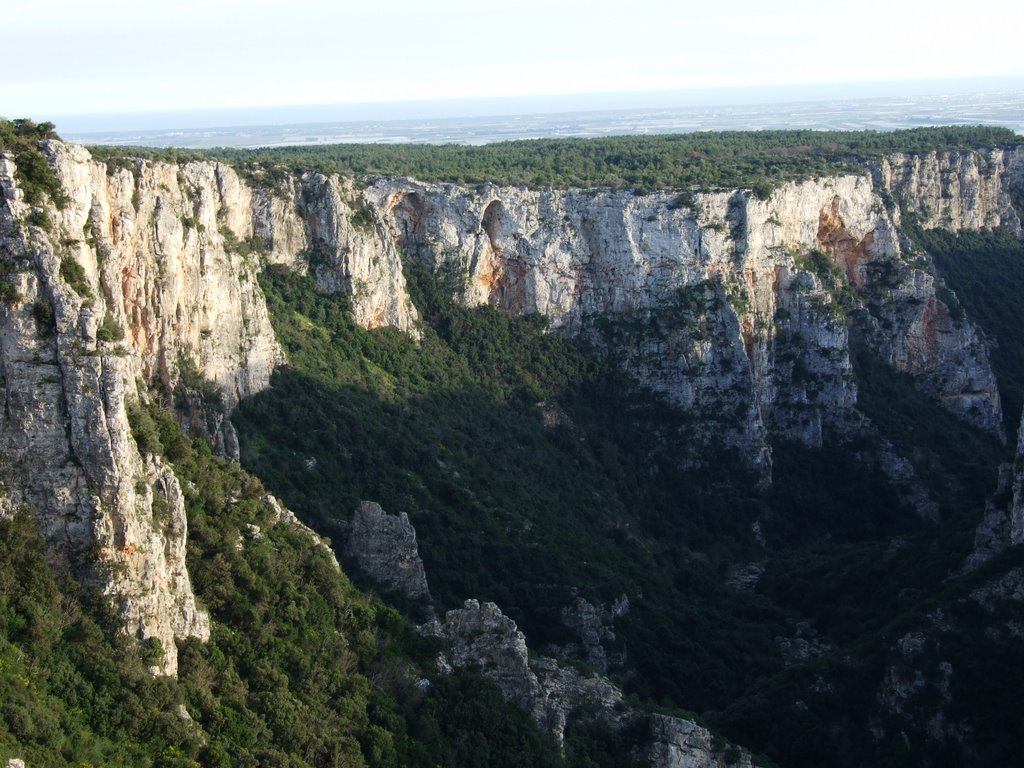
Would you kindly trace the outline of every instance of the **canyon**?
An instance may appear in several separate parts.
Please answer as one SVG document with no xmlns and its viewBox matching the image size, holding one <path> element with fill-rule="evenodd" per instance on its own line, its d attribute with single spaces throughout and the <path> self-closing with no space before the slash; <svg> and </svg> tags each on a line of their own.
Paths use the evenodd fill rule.
<svg viewBox="0 0 1024 768">
<path fill-rule="evenodd" d="M 320 292 L 349 295 L 355 322 L 367 329 L 390 327 L 419 339 L 422 322 L 407 285 L 406 259 L 454 278 L 460 303 L 545 318 L 551 331 L 620 354 L 625 370 L 688 414 L 696 438 L 682 463 L 699 468 L 704 445 L 725 445 L 768 487 L 773 481 L 773 450 L 781 440 L 820 450 L 832 439 L 851 443 L 878 432 L 860 405 L 853 360 L 857 343 L 914 381 L 918 390 L 957 418 L 1005 443 L 1007 422 L 986 339 L 937 273 L 929 256 L 906 235 L 906 225 L 970 232 L 1000 227 L 1020 237 L 1022 224 L 1012 197 L 1024 188 L 1024 148 L 892 155 L 858 173 L 784 183 L 762 199 L 746 189 L 651 192 L 454 185 L 399 178 L 348 178 L 307 171 L 266 184 L 221 162 L 95 161 L 84 148 L 51 139 L 40 145 L 67 198 L 64 205 L 26 203 L 13 154 L 0 156 L 0 253 L 12 293 L 0 312 L 2 515 L 30 506 L 52 561 L 111 598 L 125 633 L 163 648 L 153 673 L 173 677 L 178 670 L 177 641 L 210 636 L 210 618 L 195 598 L 186 563 L 188 529 L 182 489 L 170 463 L 139 446 L 132 413 L 155 398 L 177 403 L 182 426 L 207 437 L 219 453 L 237 460 L 240 446 L 229 416 L 237 403 L 269 387 L 273 370 L 289 360 L 275 334 L 257 274 L 268 264 L 312 275 Z M 481 665 L 477 656 L 492 656 L 500 688 L 558 736 L 576 705 L 618 712 L 622 693 L 600 676 L 589 677 L 546 659 L 527 664 L 526 641 L 497 605 L 468 600 L 442 618 L 452 664 Z M 421 602 L 430 596 L 409 521 L 367 506 L 359 512 L 348 547 L 377 553 L 378 564 L 363 565 L 377 581 Z M 721 765 L 725 759 L 707 731 L 691 721 L 659 715 L 648 757 L 650 765 Z M 884 443 L 862 455 L 927 520 L 937 515 L 934 497 L 896 446 Z M 1024 539 L 1024 474 L 1019 461 L 1008 484 L 1012 502 L 994 512 L 990 550 L 1000 552 Z M 896 710 L 908 694 L 894 671 L 888 699 Z M 390 527 L 391 544 L 365 533 L 375 525 Z M 300 523 L 270 496 L 282 521 Z M 729 764 L 749 764 L 749 754 L 736 752 Z M 1002 594 L 1014 594 L 1017 582 L 1002 580 Z"/>
</svg>

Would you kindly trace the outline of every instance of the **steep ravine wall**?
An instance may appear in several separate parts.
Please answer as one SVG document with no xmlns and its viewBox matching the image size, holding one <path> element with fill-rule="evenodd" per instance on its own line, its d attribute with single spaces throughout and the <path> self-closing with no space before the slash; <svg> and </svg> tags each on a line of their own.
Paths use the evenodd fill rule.
<svg viewBox="0 0 1024 768">
<path fill-rule="evenodd" d="M 615 731 L 630 729 L 636 755 L 653 768 L 719 768 L 752 766 L 751 754 L 716 737 L 706 728 L 687 718 L 645 713 L 628 702 L 621 689 L 600 674 L 583 671 L 530 652 L 525 635 L 496 604 L 467 598 L 461 607 L 446 612 L 442 618 L 435 614 L 423 562 L 419 557 L 416 533 L 405 513 L 390 514 L 373 502 L 364 502 L 357 508 L 346 549 L 346 562 L 378 589 L 408 605 L 419 605 L 426 620 L 419 632 L 445 639 L 447 649 L 438 662 L 442 668 L 471 669 L 495 682 L 506 698 L 531 715 L 539 727 L 563 747 L 568 723 L 580 719 L 592 719 Z"/>
<path fill-rule="evenodd" d="M 964 152 L 933 152 L 921 154 L 898 154 L 885 158 L 873 167 L 872 172 L 879 187 L 893 194 L 923 227 L 973 231 L 1001 226 L 1021 235 L 1020 213 L 1013 207 L 1011 191 L 1024 189 L 1024 152 L 1017 148 L 1009 150 L 997 149 L 982 153 Z"/>
<path fill-rule="evenodd" d="M 168 164 L 133 161 L 108 168 L 79 147 L 49 141 L 43 146 L 68 198 L 62 209 L 47 205 L 45 227 L 27 223 L 41 218 L 24 203 L 11 156 L 0 158 L 0 255 L 15 295 L 3 304 L 0 320 L 0 394 L 5 405 L 0 430 L 6 510 L 26 502 L 34 509 L 54 560 L 111 595 L 130 634 L 159 640 L 165 652 L 157 671 L 174 675 L 177 666 L 175 638 L 209 635 L 208 618 L 196 606 L 185 564 L 187 530 L 182 493 L 173 472 L 156 457 L 143 455 L 132 437 L 128 412 L 151 385 L 173 386 L 183 370 L 192 369 L 218 386 L 228 407 L 267 386 L 272 369 L 283 361 L 256 277 L 261 258 L 304 268 L 310 261 L 324 290 L 352 289 L 357 283 L 374 287 L 361 293 L 357 316 L 366 326 L 386 324 L 413 331 L 414 313 L 392 250 L 375 251 L 383 239 L 353 228 L 344 195 L 351 193 L 339 180 L 314 177 L 292 183 L 290 202 L 249 187 L 229 167 L 215 163 Z M 214 438 L 230 453 L 234 433 L 226 420 Z M 298 203 L 309 198 L 311 208 L 300 218 Z"/>
<path fill-rule="evenodd" d="M 768 465 L 772 436 L 793 437 L 818 446 L 826 429 L 856 429 L 859 422 L 846 321 L 845 287 L 868 312 L 877 350 L 968 420 L 995 431 L 1001 421 L 998 396 L 984 346 L 967 320 L 956 320 L 937 296 L 927 260 L 909 252 L 868 174 L 787 184 L 762 201 L 743 191 L 639 196 L 624 192 L 450 186 L 381 179 L 362 189 L 351 181 L 312 173 L 287 179 L 276 188 L 251 184 L 223 163 L 97 163 L 82 148 L 48 141 L 42 145 L 69 199 L 62 211 L 47 204 L 48 224 L 24 202 L 10 154 L 0 158 L 0 258 L 13 293 L 0 307 L 0 384 L 4 407 L 0 428 L 5 510 L 26 502 L 34 508 L 53 557 L 112 595 L 131 634 L 158 638 L 166 651 L 160 672 L 175 673 L 175 637 L 207 635 L 208 619 L 195 605 L 184 561 L 186 526 L 181 490 L 167 465 L 140 452 L 131 435 L 127 410 L 153 384 L 172 386 L 188 363 L 222 390 L 228 406 L 266 386 L 272 369 L 283 361 L 255 275 L 263 260 L 312 271 L 322 289 L 351 291 L 356 318 L 365 326 L 391 325 L 415 333 L 417 316 L 406 291 L 401 255 L 465 270 L 467 303 L 489 302 L 510 312 L 542 312 L 557 328 L 619 345 L 636 375 L 686 407 L 708 434 L 722 435 L 755 466 Z M 1005 191 L 988 183 L 959 185 L 960 211 L 974 211 Z M 1019 151 L 997 167 L 1021 167 Z M 994 165 L 978 164 L 978 179 L 988 179 Z M 230 424 L 217 437 L 230 452 Z M 966 218 L 949 226 L 972 226 Z"/>
<path fill-rule="evenodd" d="M 388 226 L 404 252 L 464 272 L 467 282 L 464 298 L 470 304 L 489 303 L 510 312 L 540 312 L 566 333 L 585 333 L 600 340 L 610 332 L 635 374 L 689 411 L 708 434 L 726 437 L 754 466 L 768 464 L 772 434 L 819 446 L 828 427 L 847 432 L 861 422 L 849 352 L 847 313 L 858 310 L 877 353 L 897 367 L 918 377 L 922 387 L 967 421 L 1001 434 L 1001 407 L 986 348 L 974 328 L 940 300 L 927 256 L 915 252 L 898 232 L 899 209 L 887 207 L 869 175 L 835 177 L 784 185 L 762 201 L 745 192 L 636 195 L 628 191 L 532 190 L 482 185 L 474 190 L 398 179 L 377 181 L 364 192 L 379 222 Z M 977 227 L 972 211 L 1001 209 L 986 222 L 1017 221 L 1004 191 L 995 192 L 987 175 L 997 164 L 966 154 L 958 163 L 968 177 L 987 181 L 956 187 L 964 196 L 952 227 Z M 1002 159 L 1018 163 L 1021 152 Z"/>
<path fill-rule="evenodd" d="M 21 223 L 28 213 L 13 179 L 14 165 L 6 158 L 0 161 L 0 180 L 4 201 L 0 213 L 0 248 L 13 273 L 11 280 L 16 296 L 4 305 L 0 325 L 0 368 L 4 408 L 0 429 L 0 447 L 6 467 L 4 507 L 10 509 L 22 503 L 32 505 L 53 559 L 111 595 L 128 632 L 140 638 L 157 638 L 165 651 L 159 671 L 174 675 L 177 665 L 175 638 L 187 636 L 208 637 L 208 617 L 197 609 L 185 563 L 187 528 L 182 492 L 172 471 L 156 459 L 142 456 L 131 434 L 126 410 L 138 396 L 135 385 L 145 366 L 145 357 L 98 338 L 98 326 L 114 303 L 100 287 L 95 252 L 85 247 L 83 238 L 53 241 L 57 235 Z M 89 210 L 75 195 L 80 178 L 61 176 L 72 198 L 56 226 L 75 226 L 80 234 Z M 73 259 L 82 271 L 76 274 L 62 266 L 63 259 Z M 142 329 L 132 328 L 131 338 L 136 341 Z"/>
</svg>

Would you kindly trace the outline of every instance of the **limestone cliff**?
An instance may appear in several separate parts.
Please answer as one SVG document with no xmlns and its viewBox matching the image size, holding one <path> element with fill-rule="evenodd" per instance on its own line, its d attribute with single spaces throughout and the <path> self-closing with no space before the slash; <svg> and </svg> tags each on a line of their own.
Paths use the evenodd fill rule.
<svg viewBox="0 0 1024 768">
<path fill-rule="evenodd" d="M 61 215 L 56 226 L 80 236 L 62 238 L 37 226 L 25 226 L 26 210 L 14 181 L 12 163 L 7 157 L 0 161 L 0 183 L 4 198 L 0 213 L 0 247 L 15 293 L 0 315 L 0 369 L 4 407 L 0 430 L 0 447 L 5 465 L 5 507 L 27 503 L 33 508 L 53 559 L 112 596 L 127 630 L 141 639 L 156 638 L 165 652 L 157 671 L 174 675 L 177 664 L 175 637 L 209 635 L 208 617 L 196 607 L 185 562 L 187 526 L 181 489 L 173 472 L 156 457 L 143 455 L 132 436 L 127 412 L 139 396 L 135 386 L 143 361 L 116 341 L 119 314 L 98 280 L 98 265 L 80 235 L 88 212 L 72 203 Z M 61 147 L 58 151 L 81 157 L 83 152 Z"/>
<path fill-rule="evenodd" d="M 32 210 L 23 201 L 12 156 L 0 158 L 0 253 L 12 292 L 0 318 L 0 361 L 5 409 L 0 427 L 7 507 L 25 502 L 35 509 L 53 558 L 111 595 L 130 634 L 159 640 L 164 650 L 161 673 L 176 673 L 175 637 L 209 635 L 208 617 L 196 607 L 185 565 L 186 524 L 182 494 L 172 470 L 132 438 L 129 411 L 154 386 L 169 391 L 179 384 L 212 383 L 226 407 L 199 427 L 227 454 L 237 451 L 232 427 L 223 414 L 239 400 L 267 386 L 272 369 L 283 361 L 256 277 L 262 259 L 313 270 L 324 290 L 352 290 L 357 318 L 368 326 L 388 324 L 412 331 L 415 317 L 393 249 L 352 224 L 356 214 L 342 196 L 352 194 L 351 186 L 315 175 L 289 180 L 284 190 L 250 185 L 221 163 L 94 162 L 85 149 L 52 140 L 41 145 L 65 193 L 67 204 Z"/>
<path fill-rule="evenodd" d="M 640 379 L 668 395 L 718 437 L 739 448 L 755 466 L 768 466 L 772 434 L 820 446 L 826 428 L 848 431 L 861 423 L 850 357 L 850 315 L 854 314 L 878 353 L 901 370 L 914 374 L 924 388 L 962 417 L 992 432 L 1001 433 L 1001 406 L 986 347 L 970 323 L 941 300 L 927 254 L 916 253 L 898 232 L 899 211 L 889 210 L 868 174 L 786 184 L 761 201 L 745 191 L 638 195 L 629 192 L 504 188 L 484 184 L 476 189 L 403 180 L 379 180 L 364 192 L 405 253 L 466 275 L 464 298 L 470 304 L 489 303 L 509 312 L 544 314 L 556 328 L 613 345 Z M 981 174 L 987 189 L 1001 182 Z M 977 189 L 966 182 L 961 191 L 968 196 Z"/>
<path fill-rule="evenodd" d="M 931 152 L 923 154 L 897 154 L 884 159 L 873 170 L 881 188 L 893 194 L 924 227 L 957 230 L 977 230 L 999 226 L 1007 227 L 1019 235 L 1022 231 L 1020 218 L 1012 203 L 1011 189 L 1020 188 L 1024 177 L 1024 151 L 1017 148 L 1009 150 L 993 150 L 986 152 Z"/>
<path fill-rule="evenodd" d="M 216 385 L 226 408 L 267 385 L 272 369 L 283 362 L 256 276 L 263 260 L 313 272 L 322 290 L 351 292 L 355 317 L 368 328 L 388 324 L 415 334 L 417 317 L 404 286 L 403 256 L 465 273 L 465 302 L 546 315 L 556 328 L 620 350 L 634 374 L 688 410 L 706 435 L 722 438 L 767 472 L 772 440 L 781 436 L 820 446 L 827 429 L 848 433 L 863 428 L 850 356 L 851 315 L 868 344 L 965 419 L 998 433 L 1001 405 L 984 344 L 970 323 L 942 300 L 926 254 L 915 253 L 898 234 L 899 212 L 886 206 L 885 191 L 920 207 L 945 199 L 938 225 L 970 228 L 1015 221 L 1007 184 L 1021 182 L 1022 152 L 891 158 L 876 172 L 786 184 L 761 201 L 746 191 L 649 194 L 595 190 L 529 190 L 484 184 L 474 189 L 397 179 L 378 179 L 364 188 L 347 179 L 310 172 L 276 179 L 240 175 L 222 162 L 96 162 L 81 148 L 50 140 L 41 145 L 67 197 L 67 206 L 31 210 L 17 184 L 13 156 L 0 158 L 0 253 L 7 287 L 0 312 L 0 370 L 4 410 L 0 427 L 6 506 L 32 504 L 54 557 L 112 595 L 131 634 L 159 638 L 165 653 L 161 671 L 174 674 L 176 637 L 207 635 L 207 619 L 195 605 L 184 564 L 186 525 L 180 489 L 170 469 L 133 440 L 129 412 L 152 386 L 167 390 L 195 375 Z M 220 417 L 205 426 L 222 451 L 233 452 L 230 422 Z"/>
</svg>

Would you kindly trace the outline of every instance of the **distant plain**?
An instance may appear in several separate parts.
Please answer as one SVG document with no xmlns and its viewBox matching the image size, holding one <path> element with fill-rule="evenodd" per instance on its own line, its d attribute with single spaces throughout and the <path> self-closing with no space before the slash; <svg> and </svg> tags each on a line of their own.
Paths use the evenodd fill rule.
<svg viewBox="0 0 1024 768">
<path fill-rule="evenodd" d="M 888 130 L 939 125 L 974 125 L 1003 126 L 1024 134 L 1024 90 L 1011 89 L 985 92 L 858 98 L 843 96 L 784 102 L 644 107 L 555 111 L 550 104 L 542 111 L 459 117 L 439 116 L 399 119 L 395 118 L 318 120 L 316 108 L 296 108 L 294 122 L 285 108 L 269 119 L 269 110 L 231 116 L 222 127 L 173 127 L 177 125 L 212 125 L 217 113 L 147 115 L 145 123 L 151 126 L 162 119 L 167 127 L 115 130 L 79 130 L 62 128 L 62 120 L 56 124 L 65 139 L 86 144 L 194 148 L 229 147 L 261 147 L 342 143 L 411 143 L 476 145 L 509 140 L 568 137 L 588 137 L 709 131 L 800 129 L 831 130 Z M 262 117 L 266 124 L 247 124 L 254 116 Z M 320 114 L 333 114 L 326 106 Z"/>
</svg>

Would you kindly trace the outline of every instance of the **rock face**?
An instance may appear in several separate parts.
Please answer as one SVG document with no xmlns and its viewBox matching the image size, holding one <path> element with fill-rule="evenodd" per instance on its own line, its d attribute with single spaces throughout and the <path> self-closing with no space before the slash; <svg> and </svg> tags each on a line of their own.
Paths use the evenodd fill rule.
<svg viewBox="0 0 1024 768">
<path fill-rule="evenodd" d="M 993 150 L 984 153 L 964 152 L 934 152 L 913 155 L 899 154 L 883 159 L 873 171 L 881 187 L 895 195 L 925 228 L 943 228 L 955 230 L 975 230 L 1003 226 L 1021 235 L 1021 221 L 1012 204 L 1008 189 L 1014 186 L 1019 188 L 1024 177 L 1024 153 L 1019 148 L 1011 150 Z"/>
<path fill-rule="evenodd" d="M 145 381 L 173 382 L 183 361 L 191 361 L 204 376 L 217 384 L 231 403 L 266 387 L 273 367 L 284 360 L 276 343 L 256 277 L 258 262 L 242 255 L 234 240 L 248 238 L 247 231 L 234 232 L 230 226 L 244 216 L 240 209 L 251 205 L 251 192 L 223 178 L 235 173 L 221 164 L 191 163 L 181 166 L 138 162 L 131 168 L 110 169 L 92 161 L 83 149 L 53 142 L 48 152 L 70 200 L 66 208 L 57 215 L 54 228 L 59 240 L 51 245 L 79 263 L 95 290 L 97 311 L 112 316 L 127 332 L 125 342 Z M 231 200 L 220 197 L 221 189 L 232 189 L 237 193 Z"/>
<path fill-rule="evenodd" d="M 174 473 L 156 457 L 141 453 L 129 426 L 129 410 L 139 397 L 135 384 L 143 369 L 143 357 L 131 354 L 102 330 L 125 315 L 101 284 L 94 254 L 81 240 L 63 239 L 23 223 L 26 213 L 14 182 L 12 163 L 6 158 L 0 164 L 4 203 L 0 210 L 0 250 L 4 262 L 12 265 L 16 299 L 4 303 L 0 317 L 0 369 L 4 407 L 0 428 L 0 447 L 6 467 L 4 509 L 20 504 L 31 504 L 54 559 L 72 567 L 82 579 L 110 593 L 128 632 L 138 637 L 159 639 L 164 652 L 158 671 L 174 675 L 177 665 L 175 637 L 210 635 L 208 617 L 196 607 L 185 562 L 187 526 L 182 493 Z M 75 191 L 75 172 L 88 164 L 83 150 L 58 147 L 65 186 Z M 81 233 L 88 212 L 72 204 L 60 214 L 59 231 Z"/>
<path fill-rule="evenodd" d="M 613 624 L 616 619 L 629 613 L 629 600 L 624 594 L 611 605 L 595 605 L 584 599 L 579 597 L 570 605 L 562 609 L 562 624 L 574 634 L 578 641 L 578 646 L 563 648 L 559 655 L 581 657 L 596 671 L 603 674 L 608 672 L 609 665 L 622 665 L 625 654 L 620 650 L 608 650 L 616 648 L 617 640 Z"/>
<path fill-rule="evenodd" d="M 507 699 L 529 712 L 540 726 L 562 743 L 569 718 L 581 713 L 600 719 L 614 729 L 645 724 L 641 743 L 637 745 L 638 755 L 654 768 L 722 768 L 729 765 L 750 766 L 750 755 L 744 751 L 714 739 L 708 730 L 689 720 L 661 715 L 647 715 L 631 709 L 624 701 L 622 691 L 605 678 L 594 674 L 585 674 L 544 657 L 529 658 L 525 636 L 495 604 L 468 599 L 462 608 L 447 612 L 443 629 L 448 642 L 451 666 L 477 670 L 497 684 Z"/>
<path fill-rule="evenodd" d="M 299 201 L 308 228 L 310 241 L 307 259 L 321 289 L 331 292 L 343 290 L 351 293 L 355 320 L 368 329 L 390 325 L 415 334 L 414 321 L 417 315 L 406 291 L 400 253 L 394 240 L 388 236 L 378 211 L 367 205 L 351 181 L 310 173 L 302 179 Z"/>
<path fill-rule="evenodd" d="M 507 700 L 530 712 L 541 697 L 539 681 L 530 668 L 525 635 L 519 631 L 514 621 L 503 614 L 496 604 L 489 602 L 481 603 L 469 598 L 462 608 L 448 611 L 444 623 L 444 632 L 449 642 L 449 658 L 453 667 L 477 669 L 488 678 L 496 682 Z"/>
<path fill-rule="evenodd" d="M 466 276 L 465 302 L 489 303 L 509 312 L 544 314 L 557 328 L 615 346 L 641 380 L 670 396 L 712 434 L 739 448 L 753 466 L 768 467 L 772 435 L 820 446 L 826 429 L 849 432 L 861 422 L 850 358 L 849 315 L 855 314 L 878 354 L 901 370 L 914 374 L 924 388 L 965 420 L 1001 435 L 1001 407 L 986 348 L 972 326 L 940 300 L 927 256 L 908 248 L 897 231 L 898 211 L 889 212 L 869 175 L 830 178 L 784 185 L 762 201 L 745 192 L 635 195 L 629 192 L 504 188 L 484 184 L 475 190 L 403 180 L 379 180 L 364 193 L 404 252 Z M 979 173 L 985 189 L 1001 189 L 1002 180 Z M 969 197 L 976 189 L 965 182 L 961 193 Z"/>
<path fill-rule="evenodd" d="M 416 607 L 432 615 L 431 599 L 423 563 L 418 552 L 416 533 L 406 513 L 388 514 L 375 502 L 362 502 L 352 520 L 344 550 L 345 560 L 390 595 L 399 597 L 407 605 Z"/>
<path fill-rule="evenodd" d="M 647 753 L 647 758 L 652 768 L 721 768 L 732 765 L 746 768 L 752 765 L 750 755 L 739 750 L 724 750 L 716 744 L 711 732 L 691 721 L 657 714 L 651 716 L 652 744 Z"/>
<path fill-rule="evenodd" d="M 750 464 L 768 474 L 772 440 L 781 437 L 820 446 L 828 430 L 849 435 L 863 429 L 850 357 L 850 328 L 959 416 L 992 432 L 1000 431 L 1000 404 L 986 349 L 973 327 L 942 301 L 927 256 L 911 251 L 897 234 L 898 212 L 887 208 L 882 192 L 905 199 L 929 225 L 974 228 L 996 223 L 1015 227 L 1008 186 L 1024 179 L 1023 152 L 889 158 L 876 172 L 787 184 L 760 201 L 745 191 L 647 195 L 597 190 L 529 190 L 484 184 L 475 189 L 387 178 L 362 189 L 348 180 L 311 173 L 281 179 L 242 178 L 224 163 L 94 162 L 86 150 L 51 140 L 41 145 L 64 190 L 68 205 L 32 211 L 24 202 L 12 155 L 0 156 L 0 258 L 5 299 L 0 306 L 0 460 L 4 482 L 3 511 L 25 503 L 34 508 L 53 557 L 111 595 L 132 635 L 159 638 L 165 652 L 160 672 L 175 673 L 175 638 L 208 634 L 208 618 L 196 608 L 184 562 L 186 527 L 181 491 L 171 469 L 133 438 L 129 415 L 150 387 L 169 388 L 192 379 L 214 384 L 227 409 L 268 384 L 272 369 L 283 361 L 256 276 L 264 261 L 310 271 L 324 291 L 350 291 L 356 318 L 367 327 L 391 325 L 415 334 L 417 317 L 406 290 L 402 256 L 466 275 L 464 301 L 518 313 L 541 312 L 559 329 L 620 350 L 633 373 L 692 413 L 695 432 L 737 448 Z M 226 454 L 235 446 L 229 421 L 219 417 L 206 429 Z"/>
<path fill-rule="evenodd" d="M 357 318 L 369 327 L 386 323 L 413 332 L 415 317 L 393 249 L 378 235 L 360 229 L 353 187 L 317 175 L 288 179 L 283 189 L 248 185 L 230 167 L 217 163 L 166 164 L 132 160 L 109 165 L 93 161 L 85 149 L 52 140 L 41 145 L 68 198 L 62 209 L 46 205 L 47 226 L 29 226 L 30 211 L 17 184 L 12 156 L 0 157 L 0 256 L 15 298 L 4 302 L 0 316 L 0 385 L 5 407 L 0 427 L 6 510 L 24 502 L 34 508 L 54 559 L 71 567 L 80 578 L 105 590 L 117 605 L 127 631 L 141 638 L 158 638 L 165 652 L 158 672 L 176 673 L 175 637 L 209 636 L 208 617 L 196 607 L 184 561 L 187 529 L 181 491 L 171 469 L 135 444 L 128 413 L 152 385 L 169 389 L 197 377 L 219 392 L 226 409 L 268 385 L 272 369 L 283 361 L 256 276 L 263 260 L 313 270 L 323 290 L 352 290 Z M 227 454 L 238 452 L 233 429 L 222 413 L 199 427 Z"/>
<path fill-rule="evenodd" d="M 1024 543 L 1024 415 L 1017 433 L 1016 455 L 1013 464 L 1001 465 L 995 494 L 986 501 L 985 514 L 976 529 L 974 545 L 963 566 L 964 571 L 974 570 L 1012 546 Z"/>
<path fill-rule="evenodd" d="M 1009 542 L 1014 545 L 1024 543 L 1024 416 L 1022 416 L 1021 426 L 1018 431 L 1018 439 L 1016 457 L 1013 470 L 1012 500 L 1009 517 Z"/>
</svg>

